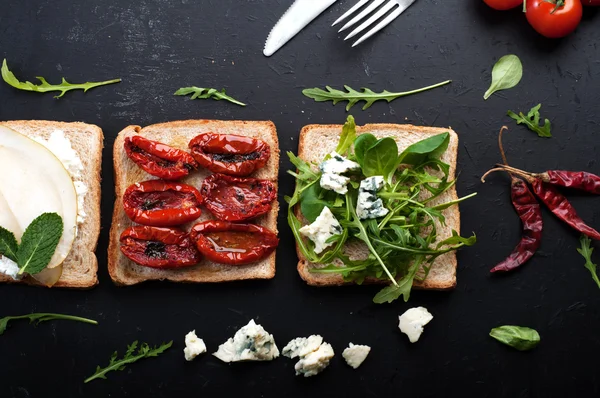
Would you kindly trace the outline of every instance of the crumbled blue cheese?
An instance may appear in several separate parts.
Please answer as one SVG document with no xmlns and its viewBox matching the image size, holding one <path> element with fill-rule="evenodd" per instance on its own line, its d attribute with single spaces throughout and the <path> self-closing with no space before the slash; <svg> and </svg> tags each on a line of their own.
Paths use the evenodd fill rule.
<svg viewBox="0 0 600 398">
<path fill-rule="evenodd" d="M 361 181 L 359 189 L 359 193 L 356 208 L 356 212 L 360 220 L 368 219 L 372 219 L 385 216 L 390 211 L 384 207 L 381 199 L 377 197 L 377 192 L 384 186 L 384 178 L 381 176 L 372 176 L 374 177 L 369 177 Z"/>
<path fill-rule="evenodd" d="M 312 224 L 304 226 L 298 231 L 315 243 L 315 247 L 314 251 L 318 254 L 333 244 L 333 242 L 327 243 L 326 241 L 331 237 L 342 233 L 343 229 L 338 221 L 328 207 L 324 207 L 322 211 Z"/>
<path fill-rule="evenodd" d="M 213 355 L 224 362 L 255 361 L 266 361 L 276 359 L 279 355 L 279 351 L 271 334 L 267 333 L 261 325 L 257 325 L 252 319 L 248 324 L 237 331 L 233 338 L 229 338 L 226 342 L 220 345 L 217 351 Z"/>
<path fill-rule="evenodd" d="M 305 377 L 313 376 L 319 373 L 328 366 L 334 355 L 333 347 L 330 344 L 323 342 L 323 338 L 319 335 L 312 335 L 307 338 L 296 338 L 289 342 L 284 348 L 282 352 L 284 356 L 291 358 L 299 357 L 300 359 L 295 366 L 296 375 L 302 375 Z"/>
<path fill-rule="evenodd" d="M 22 275 L 19 275 L 19 268 L 17 264 L 13 261 L 7 257 L 0 255 L 0 274 L 4 274 L 10 277 L 15 280 L 19 280 L 22 279 Z"/>
<path fill-rule="evenodd" d="M 347 185 L 350 181 L 350 178 L 341 175 L 347 172 L 360 169 L 360 165 L 340 155 L 335 151 L 330 154 L 330 158 L 322 162 L 319 167 L 322 174 L 320 181 L 320 185 L 323 189 L 332 190 L 340 194 L 346 194 L 348 190 Z"/>
<path fill-rule="evenodd" d="M 186 347 L 184 349 L 184 354 L 186 361 L 191 361 L 197 357 L 197 356 L 206 352 L 206 346 L 203 340 L 197 337 L 194 329 L 193 331 L 189 332 L 185 337 L 185 343 Z"/>
<path fill-rule="evenodd" d="M 424 326 L 430 322 L 433 318 L 432 314 L 424 307 L 416 307 L 408 310 L 399 317 L 399 330 L 407 335 L 411 343 L 418 341 L 424 329 Z"/>
<path fill-rule="evenodd" d="M 356 369 L 363 363 L 370 352 L 372 348 L 366 345 L 354 345 L 353 343 L 349 343 L 349 347 L 343 351 L 342 355 L 348 365 L 355 369 Z"/>
</svg>

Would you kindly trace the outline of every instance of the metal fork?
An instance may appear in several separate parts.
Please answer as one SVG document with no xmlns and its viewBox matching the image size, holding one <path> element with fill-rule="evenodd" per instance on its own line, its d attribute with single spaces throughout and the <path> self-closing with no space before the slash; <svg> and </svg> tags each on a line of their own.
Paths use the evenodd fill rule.
<svg viewBox="0 0 600 398">
<path fill-rule="evenodd" d="M 416 0 L 388 0 L 382 7 L 364 22 L 351 32 L 344 40 L 348 40 L 369 27 L 387 13 L 394 9 L 391 13 L 381 20 L 378 24 L 365 34 L 351 46 L 354 47 L 361 43 L 385 27 L 406 10 Z M 338 32 L 341 32 L 361 21 L 383 4 L 387 0 L 361 0 L 345 13 L 332 24 L 332 27 L 350 16 L 369 2 L 372 2 L 368 6 L 357 15 L 345 24 Z"/>
</svg>

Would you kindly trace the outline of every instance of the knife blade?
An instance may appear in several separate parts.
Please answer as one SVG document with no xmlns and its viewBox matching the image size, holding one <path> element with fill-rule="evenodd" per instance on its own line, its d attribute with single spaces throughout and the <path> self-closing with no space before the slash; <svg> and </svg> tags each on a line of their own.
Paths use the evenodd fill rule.
<svg viewBox="0 0 600 398">
<path fill-rule="evenodd" d="M 338 0 L 295 0 L 294 2 L 282 16 L 275 25 L 269 34 L 265 43 L 263 52 L 265 56 L 269 57 L 284 45 L 314 19 L 330 6 Z"/>
</svg>

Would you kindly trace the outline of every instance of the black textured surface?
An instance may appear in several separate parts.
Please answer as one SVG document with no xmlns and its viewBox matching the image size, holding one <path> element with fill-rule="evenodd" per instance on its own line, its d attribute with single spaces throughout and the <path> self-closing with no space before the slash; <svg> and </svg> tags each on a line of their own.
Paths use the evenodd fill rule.
<svg viewBox="0 0 600 398">
<path fill-rule="evenodd" d="M 83 121 L 100 125 L 106 136 L 103 166 L 102 232 L 98 248 L 100 286 L 90 291 L 49 290 L 22 286 L 0 286 L 0 315 L 50 311 L 87 316 L 99 320 L 99 327 L 60 321 L 34 327 L 15 322 L 0 339 L 0 397 L 70 397 L 281 396 L 410 397 L 419 396 L 510 397 L 597 396 L 600 392 L 596 365 L 600 351 L 599 292 L 577 252 L 578 235 L 544 212 L 546 227 L 541 252 L 522 270 L 506 277 L 491 278 L 487 271 L 514 248 L 521 228 L 508 200 L 508 179 L 498 174 L 480 185 L 479 176 L 499 160 L 495 134 L 503 123 L 512 127 L 504 140 L 512 165 L 536 171 L 559 167 L 600 173 L 597 157 L 600 50 L 596 47 L 598 15 L 589 8 L 577 33 L 559 42 L 543 39 L 530 29 L 520 11 L 494 12 L 477 0 L 420 0 L 377 37 L 353 49 L 329 26 L 354 0 L 340 0 L 270 59 L 262 55 L 263 40 L 291 1 L 170 0 L 72 2 L 64 0 L 7 1 L 1 12 L 1 51 L 18 77 L 31 80 L 38 74 L 54 82 L 63 76 L 74 82 L 122 77 L 123 83 L 83 92 L 70 92 L 58 101 L 50 95 L 22 92 L 0 83 L 0 118 Z M 458 289 L 450 293 L 414 292 L 409 304 L 371 305 L 377 287 L 319 289 L 306 286 L 297 275 L 293 240 L 282 210 L 279 220 L 281 239 L 275 280 L 214 285 L 147 284 L 123 289 L 113 286 L 106 269 L 106 249 L 113 198 L 111 146 L 118 131 L 129 124 L 147 124 L 189 118 L 273 120 L 277 126 L 283 152 L 296 149 L 299 130 L 307 123 L 341 123 L 347 116 L 343 106 L 312 102 L 300 94 L 303 87 L 346 85 L 403 91 L 447 79 L 454 79 L 450 86 L 363 110 L 353 108 L 358 123 L 385 122 L 451 126 L 460 134 L 458 193 L 480 192 L 478 196 L 461 207 L 463 233 L 476 232 L 479 244 L 459 253 Z M 224 364 L 208 354 L 189 364 L 183 360 L 183 335 L 194 328 L 212 351 L 253 317 L 275 336 L 280 348 L 291 338 L 320 332 L 338 353 L 324 374 L 305 380 L 294 376 L 293 361 L 283 358 L 270 363 Z M 84 386 L 83 381 L 97 366 L 106 364 L 112 352 L 137 339 L 153 344 L 173 339 L 174 347 L 158 359 L 147 360 Z M 493 63 L 506 53 L 517 53 L 524 63 L 524 79 L 518 87 L 483 101 Z M 490 328 L 504 324 L 521 324 L 536 328 L 543 338 L 539 347 L 528 354 L 514 351 L 487 337 Z M 411 345 L 397 329 L 397 316 L 409 307 L 424 305 L 435 315 L 418 344 Z M 552 119 L 554 139 L 541 139 L 504 116 L 507 109 L 524 111 L 542 101 L 542 114 Z M 245 109 L 222 101 L 194 101 L 170 95 L 178 88 L 189 85 L 227 89 L 229 94 L 249 104 Z M 340 355 L 349 342 L 372 345 L 373 351 L 359 371 L 350 369 Z M 599 198 L 576 194 L 572 197 L 581 215 L 593 225 L 600 226 Z M 292 178 L 284 173 L 291 165 L 282 157 L 280 199 L 292 191 Z"/>
</svg>

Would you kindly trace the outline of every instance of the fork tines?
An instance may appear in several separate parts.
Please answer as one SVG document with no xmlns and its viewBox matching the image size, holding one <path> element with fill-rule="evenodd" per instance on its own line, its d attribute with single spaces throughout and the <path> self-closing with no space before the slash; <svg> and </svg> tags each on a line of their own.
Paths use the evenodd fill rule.
<svg viewBox="0 0 600 398">
<path fill-rule="evenodd" d="M 369 14 L 374 13 L 367 20 L 363 22 L 348 35 L 344 40 L 348 40 L 369 27 L 376 22 L 381 19 L 375 26 L 355 42 L 352 47 L 356 46 L 370 37 L 389 24 L 410 6 L 414 0 L 386 0 L 361 0 L 356 4 L 333 23 L 333 26 L 349 17 L 365 5 L 370 2 L 359 14 L 355 16 L 342 27 L 338 32 L 342 32 L 366 18 Z"/>
</svg>

